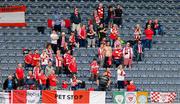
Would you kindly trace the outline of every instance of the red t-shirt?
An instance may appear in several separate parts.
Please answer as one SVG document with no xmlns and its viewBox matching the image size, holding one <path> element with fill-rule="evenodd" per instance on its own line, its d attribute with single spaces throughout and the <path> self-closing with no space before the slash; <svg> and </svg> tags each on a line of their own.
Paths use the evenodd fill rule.
<svg viewBox="0 0 180 104">
<path fill-rule="evenodd" d="M 118 59 L 122 58 L 122 50 L 120 49 L 114 49 L 113 54 L 112 52 L 112 57 L 113 55 L 114 59 Z"/>
<path fill-rule="evenodd" d="M 24 58 L 26 64 L 32 64 L 32 57 L 34 57 L 30 54 L 27 54 Z"/>
<path fill-rule="evenodd" d="M 67 89 L 68 88 L 68 84 L 66 83 L 62 83 L 62 87 L 63 89 Z"/>
<path fill-rule="evenodd" d="M 53 79 L 56 79 L 56 75 L 54 74 L 50 74 L 48 78 L 49 78 L 49 82 L 50 86 L 57 86 L 57 85 L 56 81 L 53 81 Z"/>
<path fill-rule="evenodd" d="M 69 67 L 70 72 L 75 73 L 77 73 L 77 65 L 76 60 L 72 60 L 69 65 L 68 67 Z"/>
<path fill-rule="evenodd" d="M 152 37 L 154 33 L 153 30 L 149 29 L 146 29 L 144 33 L 146 34 L 146 39 L 151 40 L 152 40 Z"/>
<path fill-rule="evenodd" d="M 65 66 L 69 65 L 72 60 L 73 56 L 72 58 L 72 55 L 69 54 L 65 54 L 64 57 L 64 62 Z"/>
<path fill-rule="evenodd" d="M 128 85 L 127 87 L 127 91 L 136 91 L 136 87 L 133 83 L 132 85 Z"/>
<path fill-rule="evenodd" d="M 79 37 L 81 39 L 86 39 L 86 29 L 81 28 L 80 30 Z"/>
<path fill-rule="evenodd" d="M 40 59 L 40 54 L 34 54 L 33 56 L 32 65 L 34 66 L 38 65 L 40 60 L 35 60 L 33 59 L 35 58 L 39 58 Z"/>
<path fill-rule="evenodd" d="M 91 67 L 91 73 L 96 74 L 98 74 L 99 65 L 98 65 L 97 61 L 93 61 L 90 65 Z"/>
<path fill-rule="evenodd" d="M 16 72 L 18 79 L 23 79 L 24 77 L 24 70 L 21 68 L 16 68 Z"/>
<path fill-rule="evenodd" d="M 39 77 L 39 82 L 41 79 L 42 85 L 46 85 L 46 80 L 47 76 L 46 78 L 45 74 L 41 74 Z"/>
</svg>

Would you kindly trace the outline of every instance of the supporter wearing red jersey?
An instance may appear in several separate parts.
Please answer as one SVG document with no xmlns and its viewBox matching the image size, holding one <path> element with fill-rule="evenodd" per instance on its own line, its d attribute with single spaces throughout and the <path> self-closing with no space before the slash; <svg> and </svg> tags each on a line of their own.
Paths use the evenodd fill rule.
<svg viewBox="0 0 180 104">
<path fill-rule="evenodd" d="M 39 76 L 41 68 L 40 70 L 40 63 L 39 63 L 34 67 L 33 72 L 33 74 L 36 80 L 38 81 Z"/>
<path fill-rule="evenodd" d="M 24 58 L 25 65 L 25 69 L 28 70 L 31 68 L 32 68 L 32 64 L 33 56 L 31 49 L 26 56 Z"/>
<path fill-rule="evenodd" d="M 39 76 L 39 90 L 45 90 L 46 88 L 46 82 L 47 78 L 46 75 L 45 75 L 43 70 L 41 70 Z"/>
<path fill-rule="evenodd" d="M 116 45 L 118 46 L 113 50 L 112 54 L 113 58 L 113 61 L 117 68 L 120 64 L 121 64 L 122 60 L 123 53 L 120 45 Z"/>
<path fill-rule="evenodd" d="M 127 87 L 127 91 L 136 91 L 136 86 L 135 86 L 133 81 L 130 81 L 130 83 Z"/>
<path fill-rule="evenodd" d="M 62 81 L 62 85 L 61 86 L 63 90 L 66 90 L 68 87 L 68 83 L 66 81 Z"/>
<path fill-rule="evenodd" d="M 65 69 L 64 72 L 66 74 L 70 74 L 68 67 L 73 57 L 70 53 L 72 52 L 69 50 L 64 54 L 64 65 Z"/>
<path fill-rule="evenodd" d="M 40 53 L 39 55 L 37 48 L 34 52 L 33 56 L 32 65 L 35 66 L 39 64 L 40 62 Z"/>
<path fill-rule="evenodd" d="M 85 47 L 86 45 L 86 39 L 87 35 L 86 31 L 86 27 L 87 26 L 83 25 L 82 26 L 79 30 L 78 34 L 79 38 L 79 43 L 80 47 Z"/>
<path fill-rule="evenodd" d="M 94 81 L 96 81 L 98 77 L 99 71 L 99 67 L 98 63 L 96 59 L 92 59 L 94 60 L 90 63 L 91 71 L 90 69 L 91 75 L 91 79 Z"/>
<path fill-rule="evenodd" d="M 71 83 L 71 90 L 77 90 L 78 88 L 78 84 L 82 83 L 82 81 L 78 80 L 78 79 L 74 74 L 71 80 L 70 79 Z"/>
<path fill-rule="evenodd" d="M 58 82 L 57 78 L 55 74 L 55 72 L 56 71 L 52 70 L 50 75 L 48 76 L 50 88 L 50 90 L 57 90 L 57 82 Z"/>
<path fill-rule="evenodd" d="M 73 57 L 69 65 L 68 66 L 69 70 L 71 73 L 72 74 L 76 74 L 77 72 L 77 65 L 75 57 Z"/>
<path fill-rule="evenodd" d="M 100 20 L 99 14 L 98 16 L 96 9 L 93 13 L 94 19 L 95 28 L 97 28 L 100 24 L 101 21 Z"/>
<path fill-rule="evenodd" d="M 15 72 L 16 76 L 17 80 L 18 80 L 17 89 L 21 89 L 19 90 L 23 89 L 24 83 L 24 70 L 22 66 L 22 64 L 18 64 L 17 68 L 16 69 L 16 74 Z"/>
<path fill-rule="evenodd" d="M 97 10 L 97 13 L 101 21 L 102 24 L 104 21 L 104 8 L 102 3 L 99 3 Z"/>
<path fill-rule="evenodd" d="M 62 71 L 63 63 L 63 59 L 60 53 L 61 53 L 60 50 L 57 50 L 55 58 L 56 62 L 56 73 L 57 75 L 62 74 L 63 70 Z"/>
<path fill-rule="evenodd" d="M 146 30 L 144 32 L 146 36 L 146 47 L 150 49 L 151 49 L 152 45 L 152 40 L 154 33 L 154 31 L 152 30 L 150 25 L 148 25 Z"/>
<path fill-rule="evenodd" d="M 114 24 L 111 29 L 111 33 L 110 33 L 109 37 L 111 41 L 111 43 L 113 46 L 115 41 L 118 37 L 119 31 L 118 30 L 118 26 L 115 24 Z"/>
</svg>

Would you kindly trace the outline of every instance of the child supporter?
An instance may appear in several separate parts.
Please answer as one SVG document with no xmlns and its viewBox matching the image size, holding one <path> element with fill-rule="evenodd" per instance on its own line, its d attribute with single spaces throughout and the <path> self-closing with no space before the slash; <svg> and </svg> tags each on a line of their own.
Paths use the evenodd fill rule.
<svg viewBox="0 0 180 104">
<path fill-rule="evenodd" d="M 96 59 L 92 59 L 94 60 L 90 63 L 91 71 L 90 69 L 91 74 L 91 78 L 90 79 L 94 81 L 96 81 L 98 77 L 99 71 L 99 67 L 98 63 Z"/>
</svg>

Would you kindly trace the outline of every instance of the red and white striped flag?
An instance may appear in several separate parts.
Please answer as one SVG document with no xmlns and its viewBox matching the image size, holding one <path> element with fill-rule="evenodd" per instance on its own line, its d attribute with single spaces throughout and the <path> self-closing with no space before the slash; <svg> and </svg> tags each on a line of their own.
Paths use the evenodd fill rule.
<svg viewBox="0 0 180 104">
<path fill-rule="evenodd" d="M 25 20 L 25 16 L 26 6 L 11 6 L 9 7 L 1 7 L 0 10 L 0 26 L 5 26 L 18 27 L 22 27 L 26 26 Z"/>
</svg>

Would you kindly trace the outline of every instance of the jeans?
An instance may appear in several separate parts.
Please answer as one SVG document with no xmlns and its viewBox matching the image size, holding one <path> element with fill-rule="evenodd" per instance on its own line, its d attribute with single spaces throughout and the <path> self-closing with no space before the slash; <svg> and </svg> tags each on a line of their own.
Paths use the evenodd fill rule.
<svg viewBox="0 0 180 104">
<path fill-rule="evenodd" d="M 146 39 L 146 47 L 150 49 L 152 48 L 152 40 Z"/>
<path fill-rule="evenodd" d="M 45 90 L 46 89 L 46 85 L 44 85 L 40 84 L 39 86 L 39 90 Z"/>
<path fill-rule="evenodd" d="M 142 53 L 138 53 L 137 56 L 137 61 L 142 61 Z"/>
<path fill-rule="evenodd" d="M 95 47 L 95 38 L 91 39 L 89 38 L 87 39 L 88 43 L 88 47 L 92 46 Z"/>
<path fill-rule="evenodd" d="M 117 81 L 118 89 L 121 90 L 119 89 L 124 89 L 124 81 Z"/>
<path fill-rule="evenodd" d="M 80 48 L 81 47 L 86 47 L 86 40 L 84 39 L 79 39 Z"/>
</svg>

